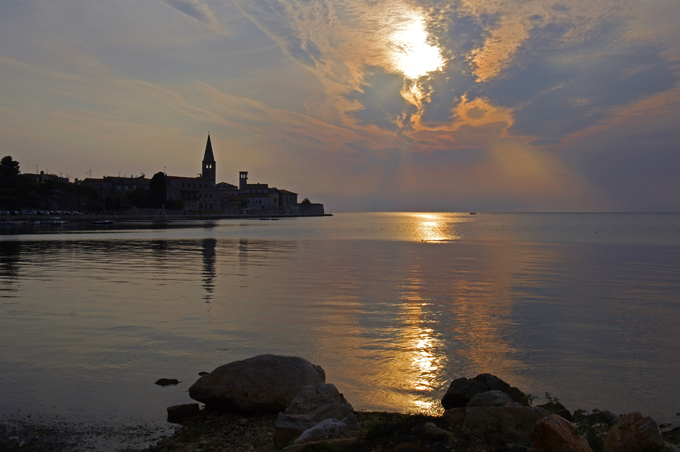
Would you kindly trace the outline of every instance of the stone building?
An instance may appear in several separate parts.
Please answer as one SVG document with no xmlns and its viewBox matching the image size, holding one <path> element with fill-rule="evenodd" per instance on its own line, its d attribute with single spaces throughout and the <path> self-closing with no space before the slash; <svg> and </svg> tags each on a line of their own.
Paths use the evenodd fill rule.
<svg viewBox="0 0 680 452">
<path fill-rule="evenodd" d="M 202 164 L 202 171 L 200 177 L 195 178 L 172 176 L 166 176 L 166 197 L 174 199 L 182 199 L 185 203 L 185 211 L 190 212 L 216 212 L 220 211 L 220 204 L 219 193 L 216 187 L 216 165 L 209 134 L 208 136 Z"/>
</svg>

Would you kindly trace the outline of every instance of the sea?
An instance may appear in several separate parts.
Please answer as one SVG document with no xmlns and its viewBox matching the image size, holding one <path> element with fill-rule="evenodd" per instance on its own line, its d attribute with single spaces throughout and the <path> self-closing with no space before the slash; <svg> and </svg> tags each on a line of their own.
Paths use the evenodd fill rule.
<svg viewBox="0 0 680 452">
<path fill-rule="evenodd" d="M 544 402 L 547 393 L 570 409 L 609 410 L 617 414 L 639 411 L 661 423 L 680 424 L 680 213 L 345 213 L 324 217 L 121 223 L 106 227 L 77 228 L 66 225 L 0 230 L 0 417 L 53 416 L 70 420 L 114 420 L 124 426 L 143 423 L 165 429 L 166 406 L 192 402 L 187 391 L 202 371 L 261 354 L 299 355 L 324 368 L 327 382 L 334 384 L 357 410 L 441 413 L 440 401 L 452 379 L 490 372 Z M 180 384 L 163 388 L 153 383 L 160 378 L 176 378 Z"/>
</svg>

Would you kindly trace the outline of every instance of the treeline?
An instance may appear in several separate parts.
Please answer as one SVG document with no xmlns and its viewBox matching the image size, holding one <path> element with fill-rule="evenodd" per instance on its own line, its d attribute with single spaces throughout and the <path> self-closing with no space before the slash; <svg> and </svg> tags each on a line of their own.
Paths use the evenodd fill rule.
<svg viewBox="0 0 680 452">
<path fill-rule="evenodd" d="M 165 174 L 161 172 L 154 175 L 150 182 L 149 189 L 138 189 L 128 190 L 124 193 L 108 194 L 102 195 L 96 188 L 77 179 L 72 182 L 66 182 L 47 175 L 42 182 L 36 183 L 28 176 L 21 174 L 19 162 L 13 160 L 11 156 L 6 156 L 0 160 L 0 210 L 17 211 L 28 209 L 57 210 L 63 210 L 98 213 L 104 211 L 119 211 L 134 208 L 149 208 L 184 209 L 184 200 L 166 200 L 166 185 Z"/>
</svg>

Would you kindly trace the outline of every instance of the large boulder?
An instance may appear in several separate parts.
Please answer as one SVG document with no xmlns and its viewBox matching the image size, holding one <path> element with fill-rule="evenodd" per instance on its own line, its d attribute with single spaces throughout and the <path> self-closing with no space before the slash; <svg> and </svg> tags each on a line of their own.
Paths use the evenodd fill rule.
<svg viewBox="0 0 680 452">
<path fill-rule="evenodd" d="M 442 404 L 446 411 L 453 408 L 465 407 L 475 395 L 489 391 L 488 387 L 477 380 L 461 377 L 452 381 L 446 393 L 442 399 Z"/>
<path fill-rule="evenodd" d="M 654 452 L 658 451 L 664 447 L 665 441 L 660 432 L 657 423 L 650 417 L 643 417 L 640 412 L 634 412 L 620 418 L 620 420 L 612 427 L 608 431 L 605 439 L 604 452 Z"/>
<path fill-rule="evenodd" d="M 577 432 L 576 427 L 570 422 L 555 413 L 543 418 L 536 423 L 532 431 L 533 444 L 533 448 L 542 452 L 592 452 L 592 449 L 585 438 Z"/>
<path fill-rule="evenodd" d="M 480 374 L 475 377 L 470 379 L 464 377 L 453 380 L 448 389 L 441 402 L 445 410 L 453 408 L 464 407 L 469 403 L 472 398 L 478 394 L 494 390 L 501 391 L 509 395 L 513 401 L 528 407 L 528 400 L 525 394 L 516 387 L 512 387 L 501 379 L 491 374 Z"/>
<path fill-rule="evenodd" d="M 226 364 L 199 378 L 189 389 L 190 398 L 205 403 L 208 408 L 235 409 L 246 413 L 265 412 L 279 412 L 285 410 L 301 390 L 306 386 L 325 382 L 325 373 L 323 369 L 300 357 L 281 356 L 268 354 Z"/>
</svg>

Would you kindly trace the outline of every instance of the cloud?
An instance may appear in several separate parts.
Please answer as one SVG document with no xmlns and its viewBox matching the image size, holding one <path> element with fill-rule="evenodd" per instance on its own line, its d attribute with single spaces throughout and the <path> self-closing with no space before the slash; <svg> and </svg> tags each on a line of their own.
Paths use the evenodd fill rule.
<svg viewBox="0 0 680 452">
<path fill-rule="evenodd" d="M 226 34 L 227 30 L 220 22 L 217 18 L 213 10 L 207 5 L 198 0 L 160 0 L 165 4 L 179 11 L 202 25 L 202 26 L 211 31 L 218 34 Z"/>
</svg>

